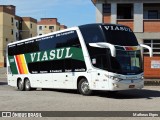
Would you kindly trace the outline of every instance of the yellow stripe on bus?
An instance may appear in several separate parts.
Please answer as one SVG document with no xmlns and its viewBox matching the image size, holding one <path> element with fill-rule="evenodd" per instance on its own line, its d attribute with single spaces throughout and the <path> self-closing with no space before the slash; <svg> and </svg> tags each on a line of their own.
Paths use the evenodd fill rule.
<svg viewBox="0 0 160 120">
<path fill-rule="evenodd" d="M 21 54 L 20 57 L 22 63 L 21 63 L 23 70 L 23 74 L 28 74 L 27 66 L 25 62 L 25 59 L 23 54 Z"/>
</svg>

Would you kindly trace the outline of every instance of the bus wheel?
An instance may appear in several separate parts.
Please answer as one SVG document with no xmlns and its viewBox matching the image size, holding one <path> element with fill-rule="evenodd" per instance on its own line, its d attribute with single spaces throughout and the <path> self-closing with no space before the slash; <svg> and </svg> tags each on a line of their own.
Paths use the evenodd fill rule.
<svg viewBox="0 0 160 120">
<path fill-rule="evenodd" d="M 25 89 L 26 91 L 30 91 L 31 89 L 31 87 L 29 79 L 25 79 L 25 83 L 24 81 L 25 85 L 24 83 Z"/>
<path fill-rule="evenodd" d="M 24 89 L 24 85 L 22 80 L 21 79 L 17 81 L 19 82 L 17 84 L 18 90 L 23 91 Z"/>
<path fill-rule="evenodd" d="M 87 80 L 88 79 L 82 78 L 78 84 L 78 88 L 79 92 L 83 95 L 91 95 L 92 92 L 89 87 L 89 84 Z"/>
</svg>

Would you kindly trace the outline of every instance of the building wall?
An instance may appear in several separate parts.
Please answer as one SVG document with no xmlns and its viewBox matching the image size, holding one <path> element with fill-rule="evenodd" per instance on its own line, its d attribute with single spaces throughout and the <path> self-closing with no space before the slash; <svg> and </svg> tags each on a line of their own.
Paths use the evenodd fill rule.
<svg viewBox="0 0 160 120">
<path fill-rule="evenodd" d="M 2 62 L 4 61 L 3 52 L 3 12 L 0 12 L 0 17 L 1 19 L 2 18 L 1 20 L 0 18 L 0 63 L 0 67 L 2 67 L 4 63 Z"/>
<path fill-rule="evenodd" d="M 152 68 L 151 62 L 152 63 L 154 61 L 160 62 L 160 56 L 155 56 L 151 58 L 147 56 L 144 56 L 144 67 L 145 71 L 144 72 L 145 78 L 150 78 L 148 79 L 156 78 L 160 78 L 160 69 L 158 68 Z"/>
<path fill-rule="evenodd" d="M 12 5 L 0 5 L 0 67 L 4 67 L 5 63 L 6 48 L 7 44 L 12 42 L 15 41 L 19 40 L 19 32 L 22 31 L 23 31 L 23 27 L 24 27 L 25 31 L 26 30 L 26 26 L 29 26 L 30 23 L 28 22 L 24 22 L 25 24 L 24 23 L 22 28 L 22 25 L 21 28 L 19 23 L 23 22 L 22 21 L 22 18 L 18 16 L 15 15 L 15 11 L 17 9 L 15 9 L 16 7 Z M 28 31 L 29 29 L 30 34 L 32 34 L 32 36 L 37 36 L 37 25 L 36 25 L 37 23 L 35 19 L 31 18 L 30 18 L 32 25 L 32 29 L 29 28 Z M 27 39 L 29 37 L 25 35 L 24 35 Z M 18 24 L 16 27 L 17 22 Z"/>
<path fill-rule="evenodd" d="M 26 39 L 32 37 L 37 36 L 37 22 L 36 21 L 34 22 L 33 23 L 32 18 L 28 18 L 30 17 L 26 18 L 22 18 L 22 27 L 21 34 L 22 38 L 20 39 Z"/>
<path fill-rule="evenodd" d="M 38 34 L 45 34 L 50 33 L 58 30 L 56 29 L 58 28 L 57 25 L 38 25 L 37 28 Z M 39 30 L 39 26 L 42 26 L 42 30 Z M 53 26 L 53 29 L 49 29 L 49 26 Z"/>
<path fill-rule="evenodd" d="M 4 12 L 0 12 L 0 19 L 1 17 L 0 22 L 0 67 L 3 67 L 4 65 L 5 58 L 6 52 L 6 48 L 7 44 L 13 41 L 14 41 L 14 22 L 13 20 L 13 24 L 11 19 L 12 17 L 14 21 L 14 15 L 9 14 Z"/>
<path fill-rule="evenodd" d="M 61 25 L 57 20 L 57 18 L 41 18 L 41 19 L 38 23 L 37 27 L 38 35 L 41 35 L 53 32 L 58 31 L 62 29 L 66 29 L 67 27 L 65 25 Z M 50 26 L 53 26 L 53 29 L 49 29 Z M 41 26 L 42 29 L 40 29 Z"/>
</svg>

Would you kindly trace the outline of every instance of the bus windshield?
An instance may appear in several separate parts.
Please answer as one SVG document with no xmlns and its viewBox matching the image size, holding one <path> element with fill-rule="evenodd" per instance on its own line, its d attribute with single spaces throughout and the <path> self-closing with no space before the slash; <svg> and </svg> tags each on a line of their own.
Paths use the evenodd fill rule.
<svg viewBox="0 0 160 120">
<path fill-rule="evenodd" d="M 102 25 L 104 36 L 105 34 L 105 42 L 115 45 L 124 46 L 138 46 L 138 43 L 136 38 L 134 34 L 130 28 L 125 26 L 118 26 L 108 25 L 104 25 L 103 27 Z"/>
<path fill-rule="evenodd" d="M 134 51 L 127 51 L 117 50 L 116 53 L 116 57 L 111 57 L 111 54 L 110 57 L 111 72 L 112 71 L 116 73 L 123 74 L 137 74 L 142 72 L 142 68 L 141 55 L 140 50 Z"/>
</svg>

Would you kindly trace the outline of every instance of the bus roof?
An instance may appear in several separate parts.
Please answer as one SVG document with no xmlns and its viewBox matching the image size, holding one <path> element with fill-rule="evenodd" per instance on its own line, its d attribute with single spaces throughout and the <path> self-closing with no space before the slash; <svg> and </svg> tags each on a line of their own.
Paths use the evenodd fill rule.
<svg viewBox="0 0 160 120">
<path fill-rule="evenodd" d="M 129 27 L 124 25 L 119 24 L 115 24 L 105 23 L 94 23 L 92 24 L 88 24 L 77 26 L 79 27 L 83 27 L 94 26 L 107 25 L 120 26 L 122 26 Z"/>
</svg>

